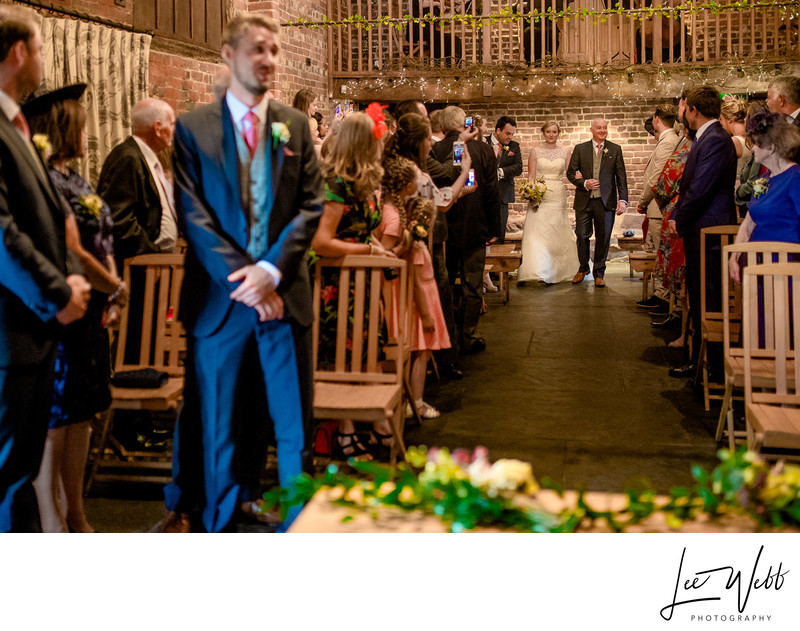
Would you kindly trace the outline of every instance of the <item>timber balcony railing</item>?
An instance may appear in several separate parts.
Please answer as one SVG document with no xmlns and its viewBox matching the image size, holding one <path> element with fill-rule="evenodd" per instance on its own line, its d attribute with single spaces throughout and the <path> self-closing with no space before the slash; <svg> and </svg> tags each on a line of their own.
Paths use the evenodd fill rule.
<svg viewBox="0 0 800 631">
<path fill-rule="evenodd" d="M 329 0 L 326 21 L 332 79 L 373 77 L 377 74 L 453 72 L 479 66 L 520 65 L 537 69 L 625 67 L 648 65 L 701 66 L 799 59 L 800 0 L 728 0 L 716 1 L 665 0 L 666 4 L 642 5 L 642 0 L 622 0 L 608 7 L 600 0 L 483 0 L 348 0 Z"/>
</svg>

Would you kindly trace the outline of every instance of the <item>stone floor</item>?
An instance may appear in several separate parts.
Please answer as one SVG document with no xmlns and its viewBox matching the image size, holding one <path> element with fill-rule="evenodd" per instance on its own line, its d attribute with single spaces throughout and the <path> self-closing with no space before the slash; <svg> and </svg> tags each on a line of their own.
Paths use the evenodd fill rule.
<svg viewBox="0 0 800 631">
<path fill-rule="evenodd" d="M 512 285 L 510 303 L 504 307 L 499 294 L 487 295 L 488 310 L 480 322 L 479 332 L 487 341 L 487 351 L 460 361 L 466 377 L 461 381 L 430 383 L 425 398 L 442 410 L 442 417 L 407 429 L 407 443 L 472 448 L 480 444 L 488 447 L 491 458 L 509 457 L 532 461 L 537 478 L 549 477 L 566 487 L 618 492 L 646 480 L 660 491 L 691 482 L 690 467 L 694 462 L 710 466 L 715 462 L 714 413 L 704 413 L 701 400 L 684 381 L 668 377 L 669 366 L 680 362 L 680 352 L 666 347 L 669 338 L 649 327 L 650 317 L 633 303 L 641 297 L 641 280 L 629 277 L 625 259 L 610 262 L 604 290 L 587 281 L 576 287 L 568 283 L 545 287 Z M 91 523 L 102 532 L 139 532 L 151 529 L 164 515 L 160 489 L 152 485 L 105 485 L 98 485 L 86 504 Z"/>
</svg>

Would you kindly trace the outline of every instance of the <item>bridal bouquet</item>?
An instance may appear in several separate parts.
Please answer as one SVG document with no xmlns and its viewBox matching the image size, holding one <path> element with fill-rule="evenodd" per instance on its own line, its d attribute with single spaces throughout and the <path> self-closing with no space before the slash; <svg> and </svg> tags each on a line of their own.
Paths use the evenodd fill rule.
<svg viewBox="0 0 800 631">
<path fill-rule="evenodd" d="M 529 202 L 534 206 L 538 206 L 547 191 L 547 185 L 543 180 L 540 179 L 536 180 L 526 180 L 521 183 L 519 187 L 519 194 L 522 199 Z"/>
</svg>

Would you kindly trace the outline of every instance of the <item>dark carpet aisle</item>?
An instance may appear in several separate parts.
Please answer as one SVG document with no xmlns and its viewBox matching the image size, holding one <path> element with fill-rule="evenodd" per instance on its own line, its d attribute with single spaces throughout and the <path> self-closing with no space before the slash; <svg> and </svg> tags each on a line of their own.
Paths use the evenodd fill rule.
<svg viewBox="0 0 800 631">
<path fill-rule="evenodd" d="M 481 354 L 462 358 L 463 381 L 429 384 L 425 398 L 442 409 L 442 416 L 408 432 L 408 443 L 469 448 L 485 444 L 492 460 L 506 456 L 532 462 L 536 477 L 549 476 L 567 488 L 585 487 L 591 490 L 621 491 L 645 477 L 660 491 L 691 482 L 690 467 L 693 462 L 714 466 L 716 448 L 714 433 L 719 403 L 706 415 L 699 394 L 695 396 L 686 381 L 669 377 L 668 368 L 680 360 L 681 352 L 666 346 L 678 333 L 663 333 L 651 328 L 648 313 L 634 304 L 641 298 L 641 279 L 629 277 L 625 260 L 609 261 L 606 289 L 596 288 L 590 280 L 574 287 L 570 282 L 546 287 L 511 285 L 511 301 L 505 307 L 499 294 L 487 294 L 488 309 L 479 326 L 479 334 L 486 339 L 487 349 Z"/>
<path fill-rule="evenodd" d="M 460 360 L 466 377 L 462 381 L 429 383 L 425 398 L 441 409 L 443 417 L 406 430 L 407 444 L 473 448 L 478 445 L 487 446 L 492 460 L 504 457 L 531 461 L 537 478 L 550 477 L 565 487 L 620 492 L 646 479 L 660 491 L 691 483 L 690 467 L 694 462 L 713 467 L 717 447 L 713 438 L 718 402 L 709 414 L 704 413 L 701 398 L 689 388 L 686 381 L 668 377 L 668 366 L 679 363 L 680 351 L 665 347 L 677 334 L 662 334 L 651 328 L 648 313 L 634 305 L 641 296 L 641 279 L 629 277 L 627 263 L 619 260 L 608 263 L 606 289 L 596 288 L 590 280 L 576 286 L 567 283 L 546 287 L 518 287 L 512 282 L 510 303 L 505 307 L 499 294 L 487 295 L 488 310 L 480 322 L 479 332 L 487 341 L 486 351 Z M 88 519 L 100 532 L 147 532 L 165 515 L 161 490 L 158 485 L 98 484 L 87 502 Z"/>
</svg>

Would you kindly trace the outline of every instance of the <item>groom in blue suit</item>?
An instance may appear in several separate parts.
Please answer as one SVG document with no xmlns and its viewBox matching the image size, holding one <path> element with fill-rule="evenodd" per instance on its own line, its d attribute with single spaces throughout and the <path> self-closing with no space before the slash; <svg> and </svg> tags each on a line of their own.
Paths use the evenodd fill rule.
<svg viewBox="0 0 800 631">
<path fill-rule="evenodd" d="M 275 428 L 280 484 L 287 488 L 302 469 L 304 430 L 311 415 L 312 393 L 310 326 L 312 319 L 310 282 L 305 257 L 322 211 L 322 183 L 306 115 L 267 98 L 279 50 L 278 23 L 260 16 L 243 14 L 230 21 L 223 34 L 222 56 L 231 71 L 230 89 L 224 99 L 180 117 L 175 135 L 176 206 L 188 245 L 180 314 L 188 333 L 187 392 L 192 398 L 178 424 L 173 484 L 167 490 L 167 502 L 175 510 L 184 510 L 194 503 L 202 504 L 202 525 L 211 533 L 229 529 L 237 507 L 256 498 L 258 474 L 265 458 L 269 421 Z M 283 524 L 287 526 L 296 515 L 296 508 Z"/>
</svg>

